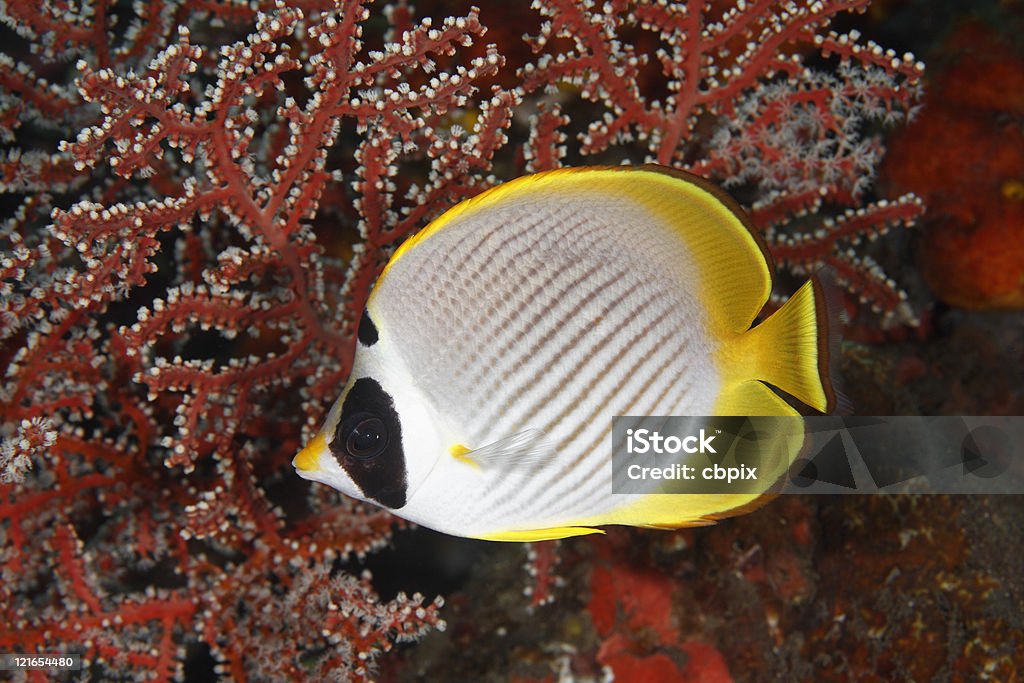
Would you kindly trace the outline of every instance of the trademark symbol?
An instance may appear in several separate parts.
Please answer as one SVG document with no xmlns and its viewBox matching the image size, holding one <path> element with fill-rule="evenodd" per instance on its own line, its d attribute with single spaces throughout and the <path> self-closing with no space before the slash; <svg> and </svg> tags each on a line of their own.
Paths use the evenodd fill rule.
<svg viewBox="0 0 1024 683">
<path fill-rule="evenodd" d="M 722 432 L 722 430 L 718 429 L 716 429 L 716 434 L 721 434 Z"/>
</svg>

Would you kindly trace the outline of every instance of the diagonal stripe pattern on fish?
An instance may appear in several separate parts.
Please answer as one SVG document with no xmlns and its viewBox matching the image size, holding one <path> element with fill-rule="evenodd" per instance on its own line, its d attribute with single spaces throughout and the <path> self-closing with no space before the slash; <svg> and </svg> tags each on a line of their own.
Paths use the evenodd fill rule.
<svg viewBox="0 0 1024 683">
<path fill-rule="evenodd" d="M 828 374 L 826 315 L 819 286 L 810 280 L 779 311 L 752 327 L 773 286 L 769 257 L 736 202 L 703 178 L 660 166 L 565 168 L 520 178 L 456 205 L 396 250 L 376 284 L 361 320 L 352 374 L 319 433 L 293 461 L 299 475 L 388 508 L 408 520 L 454 535 L 501 540 L 540 540 L 592 533 L 606 523 L 671 528 L 705 523 L 751 506 L 759 493 L 699 495 L 612 494 L 612 417 L 619 415 L 798 415 L 769 385 L 775 386 L 817 410 L 827 412 L 835 402 Z M 794 434 L 779 438 L 791 452 Z M 787 451 L 783 465 L 797 455 Z"/>
</svg>

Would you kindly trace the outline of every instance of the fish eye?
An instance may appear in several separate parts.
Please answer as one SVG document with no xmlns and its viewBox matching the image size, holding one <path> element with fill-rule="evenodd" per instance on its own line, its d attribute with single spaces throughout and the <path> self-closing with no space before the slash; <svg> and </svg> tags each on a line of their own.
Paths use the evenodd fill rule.
<svg viewBox="0 0 1024 683">
<path fill-rule="evenodd" d="M 385 450 L 388 444 L 388 433 L 384 420 L 372 415 L 363 414 L 353 416 L 347 423 L 354 425 L 346 434 L 344 444 L 346 454 L 354 458 L 364 460 L 375 457 Z"/>
</svg>

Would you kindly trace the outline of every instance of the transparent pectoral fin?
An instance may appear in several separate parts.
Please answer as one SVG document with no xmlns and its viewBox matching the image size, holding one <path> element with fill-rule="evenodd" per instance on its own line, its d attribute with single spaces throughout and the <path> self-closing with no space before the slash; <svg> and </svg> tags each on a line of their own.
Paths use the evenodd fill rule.
<svg viewBox="0 0 1024 683">
<path fill-rule="evenodd" d="M 548 461 L 554 452 L 554 446 L 542 430 L 535 429 L 527 429 L 474 449 L 469 450 L 462 446 L 453 447 L 453 454 L 460 460 L 467 461 L 482 468 L 496 467 L 509 469 L 538 466 Z"/>
</svg>

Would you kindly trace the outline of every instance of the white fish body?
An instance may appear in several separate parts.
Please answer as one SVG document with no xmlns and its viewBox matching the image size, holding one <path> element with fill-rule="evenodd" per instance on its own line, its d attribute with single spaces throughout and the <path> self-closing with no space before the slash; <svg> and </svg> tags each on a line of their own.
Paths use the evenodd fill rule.
<svg viewBox="0 0 1024 683">
<path fill-rule="evenodd" d="M 520 178 L 460 204 L 399 248 L 368 299 L 351 377 L 317 438 L 294 460 L 300 475 L 388 507 L 406 519 L 450 534 L 499 540 L 537 540 L 594 532 L 601 523 L 672 527 L 700 524 L 753 502 L 757 494 L 664 496 L 612 494 L 611 421 L 617 415 L 788 415 L 797 413 L 759 380 L 769 381 L 821 410 L 831 401 L 821 342 L 824 336 L 815 290 L 808 285 L 770 319 L 749 330 L 771 291 L 770 265 L 735 203 L 701 179 L 655 166 L 562 170 Z M 381 451 L 368 458 L 353 457 L 345 444 L 370 446 Z"/>
</svg>

